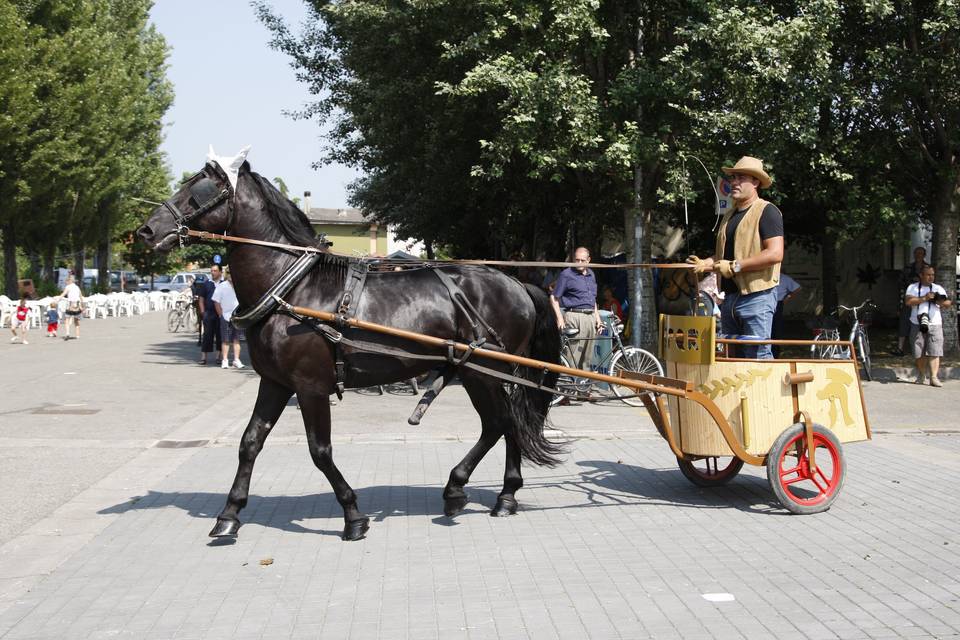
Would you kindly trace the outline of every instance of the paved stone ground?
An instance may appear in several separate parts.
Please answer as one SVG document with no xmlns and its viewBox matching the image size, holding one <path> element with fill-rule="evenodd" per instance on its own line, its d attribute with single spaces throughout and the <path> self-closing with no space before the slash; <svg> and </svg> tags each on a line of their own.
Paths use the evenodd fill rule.
<svg viewBox="0 0 960 640">
<path fill-rule="evenodd" d="M 952 414 L 960 384 L 950 380 L 942 390 L 896 383 L 864 385 L 876 438 L 845 448 L 849 469 L 842 495 L 828 513 L 805 517 L 789 515 L 774 502 L 762 469 L 748 467 L 727 487 L 705 491 L 688 483 L 642 413 L 618 404 L 564 407 L 553 414 L 557 429 L 575 439 L 563 464 L 555 469 L 526 467 L 520 514 L 509 519 L 488 518 L 502 476 L 503 446 L 496 447 L 474 473 L 467 512 L 453 519 L 442 516 L 441 484 L 478 433 L 478 422 L 459 387 L 447 389 L 418 428 L 404 424 L 416 399 L 395 394 L 373 397 L 350 393 L 334 409 L 337 463 L 358 492 L 361 506 L 373 519 L 367 540 L 341 543 L 342 515 L 322 475 L 310 462 L 295 406 L 289 407 L 258 462 L 240 536 L 233 544 L 217 544 L 206 537 L 236 468 L 236 446 L 256 389 L 255 375 L 176 366 L 195 355 L 186 338 L 164 336 L 157 318 L 148 318 L 91 323 L 92 340 L 44 347 L 29 358 L 4 348 L 4 358 L 22 358 L 2 381 L 7 394 L 0 409 L 0 500 L 4 517 L 26 504 L 32 514 L 0 541 L 0 638 L 661 638 L 863 638 L 960 636 L 960 538 L 956 522 L 960 440 Z M 25 412 L 47 401 L 30 390 L 51 380 L 50 363 L 63 359 L 61 347 L 78 348 L 78 362 L 127 362 L 127 369 L 91 369 L 72 384 L 83 398 L 61 398 L 57 407 L 85 402 L 94 407 L 110 407 L 118 385 L 137 377 L 137 390 L 112 411 L 81 415 Z M 45 478 L 53 488 L 40 503 L 30 491 Z M 204 387 L 210 407 L 191 398 Z M 727 601 L 709 602 L 706 594 L 729 594 Z M 152 364 L 142 363 L 147 350 L 158 354 Z"/>
</svg>

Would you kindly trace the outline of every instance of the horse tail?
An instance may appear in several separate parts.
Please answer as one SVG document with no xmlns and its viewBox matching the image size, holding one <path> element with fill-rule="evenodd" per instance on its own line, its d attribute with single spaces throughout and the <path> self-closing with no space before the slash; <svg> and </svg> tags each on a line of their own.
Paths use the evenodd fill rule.
<svg viewBox="0 0 960 640">
<path fill-rule="evenodd" d="M 536 464 L 552 467 L 560 463 L 559 456 L 567 451 L 565 444 L 547 440 L 543 432 L 553 393 L 521 385 L 516 385 L 510 397 L 512 435 L 523 457 Z M 531 358 L 555 364 L 560 363 L 561 337 L 547 294 L 535 286 L 524 284 L 536 310 L 534 331 L 530 341 L 529 352 Z M 555 386 L 558 375 L 548 371 L 544 376 L 542 371 L 526 368 L 524 375 L 527 379 L 551 388 Z"/>
</svg>

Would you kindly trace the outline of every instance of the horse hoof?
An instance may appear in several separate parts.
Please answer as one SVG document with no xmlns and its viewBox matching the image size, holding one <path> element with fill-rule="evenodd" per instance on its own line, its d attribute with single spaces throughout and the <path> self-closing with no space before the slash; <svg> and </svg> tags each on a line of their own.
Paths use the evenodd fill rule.
<svg viewBox="0 0 960 640">
<path fill-rule="evenodd" d="M 369 518 L 365 518 L 358 520 L 347 522 L 344 528 L 342 539 L 344 541 L 356 541 L 364 538 L 369 528 Z"/>
<path fill-rule="evenodd" d="M 500 497 L 495 506 L 490 513 L 491 517 L 505 517 L 515 515 L 517 511 L 518 505 L 516 500 L 509 498 L 504 498 Z"/>
<path fill-rule="evenodd" d="M 210 532 L 209 537 L 236 537 L 241 524 L 239 520 L 231 519 L 218 518 L 216 524 Z"/>
<path fill-rule="evenodd" d="M 445 516 L 450 517 L 454 516 L 462 512 L 468 503 L 468 499 L 466 495 L 457 497 L 449 498 L 444 499 L 444 512 Z"/>
</svg>

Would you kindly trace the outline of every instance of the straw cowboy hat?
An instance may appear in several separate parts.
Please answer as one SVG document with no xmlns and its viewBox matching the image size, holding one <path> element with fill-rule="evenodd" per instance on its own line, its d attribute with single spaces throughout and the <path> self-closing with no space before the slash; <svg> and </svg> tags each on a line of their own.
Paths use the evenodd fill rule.
<svg viewBox="0 0 960 640">
<path fill-rule="evenodd" d="M 746 174 L 756 178 L 760 181 L 760 188 L 765 189 L 770 187 L 772 183 L 772 179 L 764 170 L 762 160 L 748 156 L 742 156 L 733 167 L 722 167 L 722 171 L 728 175 L 734 173 Z"/>
</svg>

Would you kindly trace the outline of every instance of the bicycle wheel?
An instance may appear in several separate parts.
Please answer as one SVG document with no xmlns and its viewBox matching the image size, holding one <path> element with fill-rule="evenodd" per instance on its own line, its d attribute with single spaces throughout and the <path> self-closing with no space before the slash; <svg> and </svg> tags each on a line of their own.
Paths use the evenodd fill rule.
<svg viewBox="0 0 960 640">
<path fill-rule="evenodd" d="M 657 358 L 647 351 L 633 346 L 625 348 L 614 355 L 610 367 L 612 376 L 617 377 L 620 371 L 625 371 L 660 376 L 664 376 L 664 370 Z M 643 406 L 642 400 L 636 395 L 636 391 L 629 387 L 613 384 L 611 387 L 615 395 L 626 404 L 637 407 Z"/>
<path fill-rule="evenodd" d="M 868 381 L 872 381 L 871 362 L 869 340 L 866 331 L 862 329 L 858 332 L 856 344 L 858 358 L 863 368 L 863 377 Z"/>
<path fill-rule="evenodd" d="M 169 332 L 177 332 L 181 324 L 183 316 L 181 312 L 177 309 L 173 309 L 168 313 L 167 322 L 167 328 Z"/>
<path fill-rule="evenodd" d="M 833 359 L 837 357 L 838 345 L 831 345 L 813 344 L 810 348 L 812 358 L 824 360 Z M 829 336 L 822 334 L 820 334 L 814 337 L 814 342 L 819 342 L 838 339 L 837 337 Z"/>
<path fill-rule="evenodd" d="M 192 305 L 187 307 L 185 314 L 185 318 L 183 323 L 186 331 L 188 332 L 195 332 L 199 331 L 199 325 L 194 307 Z"/>
<path fill-rule="evenodd" d="M 558 377 L 555 387 L 558 391 L 564 392 L 555 394 L 551 400 L 550 406 L 554 406 L 558 404 L 565 398 L 577 399 L 577 396 L 584 396 L 589 394 L 590 384 L 590 380 L 569 374 L 561 373 Z M 561 354 L 560 359 L 560 365 L 569 368 L 576 368 L 570 362 L 565 354 Z"/>
</svg>

